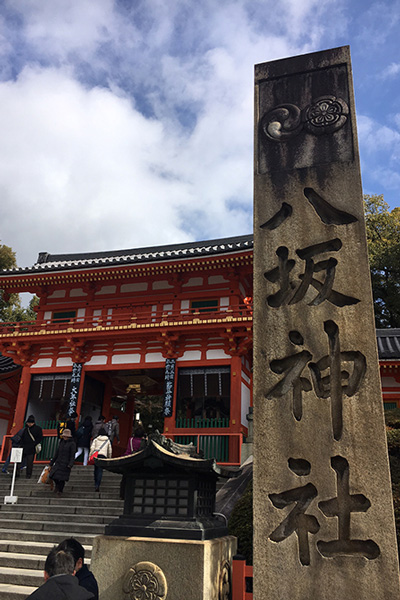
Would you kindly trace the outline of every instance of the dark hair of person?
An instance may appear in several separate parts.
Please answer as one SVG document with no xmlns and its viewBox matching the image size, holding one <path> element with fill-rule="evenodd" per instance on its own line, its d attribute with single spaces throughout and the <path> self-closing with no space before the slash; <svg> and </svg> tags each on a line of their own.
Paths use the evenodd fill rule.
<svg viewBox="0 0 400 600">
<path fill-rule="evenodd" d="M 55 575 L 62 575 L 67 574 L 72 575 L 75 569 L 75 563 L 73 555 L 69 552 L 62 550 L 58 550 L 57 548 L 53 548 L 48 555 L 46 559 L 44 569 L 47 574 L 51 577 Z"/>
<path fill-rule="evenodd" d="M 119 417 L 117 415 L 113 415 L 113 419 L 118 420 L 119 420 Z"/>
<path fill-rule="evenodd" d="M 105 421 L 105 419 L 104 415 L 100 414 L 99 419 L 99 420 L 104 421 Z"/>
<path fill-rule="evenodd" d="M 73 557 L 75 565 L 80 558 L 82 559 L 82 565 L 84 562 L 84 558 L 85 552 L 84 548 L 80 542 L 74 538 L 67 538 L 58 545 L 56 549 L 58 551 L 62 551 L 70 553 Z"/>
<path fill-rule="evenodd" d="M 135 428 L 133 432 L 133 436 L 136 438 L 143 438 L 145 434 L 145 431 L 143 427 L 139 426 Z"/>
<path fill-rule="evenodd" d="M 92 420 L 92 417 L 89 415 L 85 417 L 84 422 L 84 423 L 88 423 L 90 422 L 91 424 Z"/>
<path fill-rule="evenodd" d="M 107 433 L 104 427 L 101 427 L 98 433 L 98 436 L 102 435 L 103 437 L 104 435 L 107 436 Z"/>
<path fill-rule="evenodd" d="M 70 419 L 76 419 L 78 415 L 75 411 L 70 415 Z"/>
</svg>

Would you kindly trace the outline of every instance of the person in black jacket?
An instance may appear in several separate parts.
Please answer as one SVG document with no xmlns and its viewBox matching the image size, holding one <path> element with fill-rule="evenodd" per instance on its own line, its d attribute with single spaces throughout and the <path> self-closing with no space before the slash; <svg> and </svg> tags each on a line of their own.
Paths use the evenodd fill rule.
<svg viewBox="0 0 400 600">
<path fill-rule="evenodd" d="M 70 475 L 74 462 L 76 446 L 69 429 L 65 429 L 62 433 L 61 439 L 55 455 L 50 462 L 51 468 L 49 475 L 51 479 L 55 482 L 55 490 L 57 496 L 61 496 L 66 482 L 69 480 Z"/>
<path fill-rule="evenodd" d="M 36 453 L 37 445 L 42 442 L 43 436 L 42 428 L 37 425 L 36 424 L 34 415 L 30 415 L 27 420 L 21 438 L 20 444 L 23 449 L 23 457 L 26 461 L 26 478 L 31 478 L 32 474 L 34 457 Z"/>
<path fill-rule="evenodd" d="M 63 550 L 72 554 L 75 562 L 75 575 L 78 579 L 80 585 L 94 594 L 94 600 L 98 600 L 99 596 L 99 591 L 97 582 L 93 574 L 84 563 L 84 557 L 85 551 L 81 543 L 74 538 L 67 538 L 60 543 L 57 547 L 57 551 Z"/>
<path fill-rule="evenodd" d="M 31 598 L 35 600 L 64 600 L 68 599 L 79 600 L 94 600 L 94 594 L 79 585 L 78 579 L 74 575 L 75 570 L 74 559 L 71 553 L 53 548 L 48 555 L 45 562 L 44 575 L 45 583 L 26 598 Z"/>
<path fill-rule="evenodd" d="M 24 428 L 20 430 L 10 438 L 11 440 L 11 444 L 12 448 L 19 448 L 21 443 L 22 435 L 24 431 Z M 2 468 L 2 472 L 5 474 L 9 474 L 8 469 L 11 459 L 11 450 Z M 25 464 L 23 462 L 22 464 L 17 466 L 21 467 Z"/>
<path fill-rule="evenodd" d="M 93 425 L 91 416 L 86 416 L 83 422 L 79 427 L 76 433 L 77 450 L 75 456 L 75 461 L 79 455 L 83 453 L 83 466 L 87 466 L 88 458 L 89 454 L 90 442 L 92 433 Z"/>
</svg>

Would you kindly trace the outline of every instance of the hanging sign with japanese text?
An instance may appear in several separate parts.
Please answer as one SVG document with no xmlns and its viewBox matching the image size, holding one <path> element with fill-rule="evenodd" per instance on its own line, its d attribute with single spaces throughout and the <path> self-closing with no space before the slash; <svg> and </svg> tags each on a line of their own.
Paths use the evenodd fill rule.
<svg viewBox="0 0 400 600">
<path fill-rule="evenodd" d="M 255 66 L 255 87 L 254 320 L 254 530 L 254 600 L 348 600 L 383 600 L 400 597 L 398 563 L 392 502 L 365 231 L 349 48 L 345 47 Z"/>
<path fill-rule="evenodd" d="M 163 413 L 164 417 L 171 417 L 172 415 L 174 387 L 175 377 L 176 359 L 171 359 L 167 358 L 165 364 L 164 392 L 164 400 Z"/>
<path fill-rule="evenodd" d="M 80 385 L 82 369 L 82 363 L 74 363 L 73 365 L 71 379 L 71 385 L 69 394 L 68 415 L 69 417 L 76 411 Z"/>
</svg>

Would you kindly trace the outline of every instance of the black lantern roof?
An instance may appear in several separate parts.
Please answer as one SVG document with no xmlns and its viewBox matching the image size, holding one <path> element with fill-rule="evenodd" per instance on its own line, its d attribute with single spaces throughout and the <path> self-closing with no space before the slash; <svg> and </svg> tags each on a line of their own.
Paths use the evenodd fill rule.
<svg viewBox="0 0 400 600">
<path fill-rule="evenodd" d="M 151 456 L 158 459 L 164 464 L 174 468 L 177 471 L 189 469 L 194 472 L 213 474 L 217 477 L 234 477 L 237 473 L 237 469 L 231 469 L 219 467 L 214 458 L 210 459 L 205 459 L 195 455 L 196 451 L 194 447 L 190 445 L 186 446 L 174 443 L 166 437 L 160 435 L 156 441 L 153 435 L 144 449 L 133 454 L 116 458 L 107 459 L 97 458 L 95 464 L 112 472 L 125 475 L 142 468 Z"/>
</svg>

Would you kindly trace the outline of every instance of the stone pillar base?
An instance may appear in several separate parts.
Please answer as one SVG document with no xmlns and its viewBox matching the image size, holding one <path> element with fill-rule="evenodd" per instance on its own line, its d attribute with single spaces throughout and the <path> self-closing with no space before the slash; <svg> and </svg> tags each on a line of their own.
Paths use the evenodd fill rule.
<svg viewBox="0 0 400 600">
<path fill-rule="evenodd" d="M 229 536 L 203 541 L 111 536 L 97 536 L 94 541 L 92 553 L 91 568 L 99 584 L 100 600 L 129 600 L 142 596 L 135 595 L 134 591 L 153 591 L 157 600 L 226 600 L 230 597 L 232 558 L 236 551 L 236 537 Z"/>
</svg>

